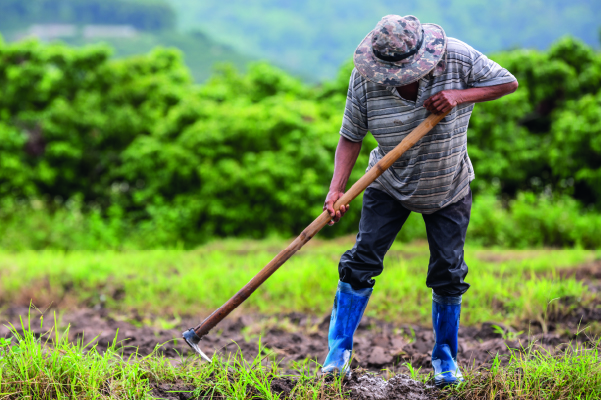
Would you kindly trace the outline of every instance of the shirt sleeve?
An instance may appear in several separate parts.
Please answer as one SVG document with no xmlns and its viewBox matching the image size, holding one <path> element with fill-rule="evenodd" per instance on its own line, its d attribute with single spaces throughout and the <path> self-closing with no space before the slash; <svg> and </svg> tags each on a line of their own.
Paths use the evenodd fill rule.
<svg viewBox="0 0 601 400">
<path fill-rule="evenodd" d="M 368 131 L 365 86 L 365 81 L 354 68 L 349 82 L 349 84 L 344 115 L 340 132 L 341 135 L 351 141 L 356 142 L 362 141 Z"/>
<path fill-rule="evenodd" d="M 491 60 L 485 55 L 478 51 L 466 45 L 470 53 L 471 62 L 465 76 L 468 87 L 482 87 L 498 85 L 516 81 L 516 78 L 506 69 L 502 67 L 497 63 Z"/>
</svg>

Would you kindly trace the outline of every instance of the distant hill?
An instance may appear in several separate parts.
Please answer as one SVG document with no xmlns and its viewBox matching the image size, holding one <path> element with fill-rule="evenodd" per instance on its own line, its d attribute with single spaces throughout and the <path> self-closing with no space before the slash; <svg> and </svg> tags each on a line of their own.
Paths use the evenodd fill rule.
<svg viewBox="0 0 601 400">
<path fill-rule="evenodd" d="M 184 34 L 176 30 L 177 15 L 169 3 L 163 0 L 0 0 L 0 32 L 6 41 L 19 40 L 29 36 L 37 37 L 44 41 L 59 40 L 75 46 L 101 42 L 106 42 L 114 48 L 116 57 L 145 53 L 158 46 L 178 48 L 184 52 L 186 63 L 197 81 L 202 81 L 210 76 L 214 63 L 229 62 L 241 69 L 252 59 L 229 46 L 217 42 L 197 29 L 187 29 Z"/>
<path fill-rule="evenodd" d="M 268 59 L 306 77 L 321 79 L 334 76 L 342 62 L 350 58 L 355 47 L 374 26 L 381 17 L 388 14 L 415 15 L 422 21 L 440 24 L 449 35 L 465 41 L 481 51 L 490 52 L 518 47 L 545 49 L 561 35 L 571 34 L 598 48 L 601 7 L 601 1 L 595 0 L 406 0 L 227 0 L 167 0 L 177 11 L 180 29 L 201 29 L 217 40 L 228 44 L 238 51 Z"/>
<path fill-rule="evenodd" d="M 174 28 L 176 21 L 176 14 L 165 0 L 30 0 L 26 1 L 20 0 L 1 0 L 0 5 L 0 28 L 7 30 L 21 29 L 27 24 L 53 24 L 62 23 L 114 25 L 130 25 L 136 29 L 148 31 L 168 30 Z"/>
<path fill-rule="evenodd" d="M 0 31 L 7 41 L 14 40 L 33 30 L 44 31 L 44 26 L 55 24 L 53 32 L 64 33 L 59 39 L 74 45 L 103 41 L 115 48 L 117 57 L 146 52 L 157 45 L 177 47 L 184 51 L 187 64 L 198 81 L 206 80 L 214 63 L 225 61 L 242 68 L 251 59 L 266 59 L 309 81 L 316 81 L 334 77 L 343 62 L 349 60 L 356 46 L 382 16 L 389 14 L 415 15 L 423 22 L 432 22 L 443 26 L 448 35 L 458 38 L 487 53 L 519 47 L 545 49 L 560 36 L 570 34 L 598 49 L 601 8 L 601 0 L 403 0 L 232 0 L 224 1 L 208 0 L 0 0 Z M 123 33 L 122 37 L 97 34 L 111 30 Z M 96 35 L 81 34 L 87 25 Z"/>
</svg>

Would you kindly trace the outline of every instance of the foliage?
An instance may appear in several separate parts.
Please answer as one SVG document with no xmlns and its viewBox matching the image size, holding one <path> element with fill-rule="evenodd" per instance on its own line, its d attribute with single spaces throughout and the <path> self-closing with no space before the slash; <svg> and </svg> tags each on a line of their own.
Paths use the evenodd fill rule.
<svg viewBox="0 0 601 400">
<path fill-rule="evenodd" d="M 62 45 L 42 45 L 33 41 L 15 44 L 0 44 L 0 85 L 5 89 L 0 104 L 0 180 L 2 245 L 11 248 L 99 248 L 195 246 L 216 236 L 266 237 L 271 235 L 294 236 L 320 213 L 330 180 L 351 65 L 343 66 L 337 78 L 320 86 L 310 86 L 266 63 L 252 64 L 244 75 L 229 66 L 221 66 L 206 84 L 194 86 L 178 52 L 159 48 L 143 56 L 110 61 L 110 49 L 100 46 L 72 49 Z M 599 190 L 601 150 L 597 138 L 601 119 L 601 56 L 575 39 L 563 38 L 547 52 L 516 50 L 493 57 L 515 74 L 521 83 L 517 93 L 476 107 L 469 131 L 469 150 L 478 177 L 472 184 L 475 196 L 471 229 L 482 244 L 516 246 L 599 246 L 601 196 Z M 338 226 L 324 230 L 322 235 L 331 236 L 355 231 L 361 205 L 359 199 Z M 361 177 L 375 141 L 368 135 L 349 183 Z M 423 227 L 415 216 L 401 233 L 402 241 L 424 236 Z"/>
<path fill-rule="evenodd" d="M 414 0 L 399 2 L 395 0 L 331 0 L 326 2 L 318 0 L 257 0 L 250 2 L 243 0 L 230 0 L 226 8 L 221 1 L 168 0 L 177 12 L 181 27 L 185 29 L 200 28 L 210 33 L 221 42 L 227 43 L 240 52 L 257 55 L 313 80 L 322 80 L 334 77 L 341 63 L 350 57 L 358 44 L 383 16 L 388 14 L 415 15 L 424 23 L 440 24 L 448 35 L 465 41 L 479 50 L 487 53 L 521 47 L 543 49 L 563 35 L 574 35 L 591 46 L 597 46 L 599 23 L 597 16 L 601 13 L 601 2 L 585 0 L 564 1 L 560 0 L 502 0 L 493 2 L 486 0 Z"/>
<path fill-rule="evenodd" d="M 168 231 L 176 231 L 183 240 L 194 242 L 216 235 L 263 235 L 271 232 L 292 235 L 310 218 L 320 212 L 331 169 L 331 156 L 338 140 L 336 132 L 343 99 L 340 95 L 316 104 L 314 89 L 265 64 L 256 64 L 245 77 L 226 67 L 203 87 L 190 87 L 188 75 L 178 54 L 172 51 L 157 50 L 146 56 L 108 62 L 108 52 L 102 48 L 74 50 L 57 45 L 43 47 L 31 41 L 22 45 L 7 45 L 2 52 L 1 81 L 10 88 L 0 103 L 6 123 L 22 129 L 5 128 L 2 134 L 8 138 L 6 153 L 15 158 L 16 146 L 26 140 L 29 149 L 11 162 L 23 175 L 29 170 L 38 195 L 65 201 L 78 195 L 88 204 L 106 209 L 111 205 L 119 206 L 131 216 L 155 220 Z M 34 190 L 21 184 L 28 178 L 8 175 L 1 181 L 2 196 L 30 196 Z M 366 165 L 367 147 L 359 164 Z"/>
<path fill-rule="evenodd" d="M 567 37 L 558 41 L 546 52 L 527 50 L 515 50 L 492 57 L 519 79 L 520 87 L 516 93 L 493 102 L 478 104 L 470 122 L 469 141 L 470 146 L 468 150 L 473 161 L 478 179 L 474 182 L 476 190 L 483 189 L 494 182 L 500 183 L 502 192 L 513 198 L 518 190 L 528 190 L 538 193 L 551 191 L 572 195 L 586 205 L 593 204 L 601 206 L 599 184 L 601 152 L 598 136 L 601 109 L 598 98 L 601 93 L 601 55 L 578 41 Z"/>
<path fill-rule="evenodd" d="M 579 202 L 567 196 L 560 196 L 552 197 L 545 195 L 537 196 L 531 192 L 523 192 L 518 194 L 517 198 L 509 201 L 507 207 L 503 207 L 500 201 L 490 195 L 480 195 L 475 199 L 468 232 L 470 239 L 488 246 L 502 246 L 512 248 L 523 248 L 544 246 L 597 248 L 601 248 L 601 241 L 598 234 L 601 228 L 601 214 L 590 210 L 583 210 Z"/>
<path fill-rule="evenodd" d="M 68 199 L 80 193 L 86 199 L 106 204 L 111 198 L 112 169 L 119 161 L 119 154 L 138 136 L 149 134 L 157 120 L 165 116 L 169 108 L 181 98 L 190 79 L 178 53 L 170 50 L 157 50 L 144 57 L 133 57 L 127 60 L 108 62 L 109 50 L 103 47 L 90 47 L 83 50 L 73 50 L 60 45 L 53 45 L 43 48 L 35 42 L 5 46 L 1 51 L 0 82 L 6 89 L 0 101 L 2 135 L 12 147 L 1 149 L 13 158 L 13 168 L 25 173 L 31 171 L 30 180 L 37 188 L 37 194 Z M 5 175 L 1 185 L 1 195 L 25 196 L 31 193 L 29 187 L 18 183 L 26 179 Z M 27 141 L 23 150 L 15 152 L 15 145 Z"/>
<path fill-rule="evenodd" d="M 572 100 L 567 103 L 565 109 L 557 110 L 556 122 L 552 128 L 552 143 L 549 150 L 551 168 L 555 176 L 566 180 L 571 180 L 575 183 L 578 197 L 588 202 L 594 202 L 598 204 L 601 197 L 601 134 L 601 90 L 596 94 L 587 94 L 577 100 Z M 598 79 L 601 79 L 601 71 L 599 71 Z"/>
<path fill-rule="evenodd" d="M 52 249 L 75 250 L 79 249 L 94 250 L 118 249 L 123 250 L 197 247 L 198 241 L 184 241 L 181 232 L 176 229 L 178 224 L 185 225 L 187 221 L 177 221 L 182 210 L 173 210 L 171 215 L 165 206 L 165 214 L 156 213 L 152 218 L 137 220 L 116 204 L 103 211 L 98 207 L 89 207 L 77 197 L 64 202 L 22 201 L 7 198 L 0 203 L 0 248 L 9 250 Z M 601 247 L 601 237 L 597 234 L 601 229 L 601 215 L 593 211 L 583 210 L 577 201 L 566 196 L 555 199 L 527 192 L 519 194 L 518 198 L 510 201 L 508 207 L 503 207 L 502 202 L 492 195 L 480 195 L 475 198 L 468 233 L 468 243 L 485 246 L 523 249 L 546 246 L 586 248 L 596 249 Z M 427 238 L 424 224 L 420 215 L 412 213 L 397 237 L 397 241 L 404 243 Z M 352 232 L 357 230 L 348 220 L 356 224 L 360 204 L 352 203 L 352 213 L 344 218 L 346 224 L 344 231 Z M 341 226 L 325 227 L 318 237 L 327 237 L 341 232 Z M 168 218 L 175 213 L 175 218 Z"/>
</svg>

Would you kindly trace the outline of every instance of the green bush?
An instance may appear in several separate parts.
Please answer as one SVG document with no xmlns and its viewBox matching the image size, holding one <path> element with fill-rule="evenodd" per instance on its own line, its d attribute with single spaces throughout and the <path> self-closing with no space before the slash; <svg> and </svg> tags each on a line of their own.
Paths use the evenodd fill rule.
<svg viewBox="0 0 601 400">
<path fill-rule="evenodd" d="M 315 88 L 266 63 L 252 64 L 244 75 L 227 66 L 220 67 L 205 85 L 194 85 L 178 51 L 157 49 L 147 55 L 110 61 L 110 48 L 92 47 L 77 50 L 61 46 L 27 42 L 15 44 L 0 44 L 0 85 L 5 89 L 0 100 L 0 184 L 2 245 L 9 248 L 96 248 L 193 246 L 216 236 L 237 236 L 259 238 L 271 235 L 290 236 L 297 234 L 320 213 L 332 173 L 334 156 L 352 63 L 345 63 L 337 79 Z M 516 94 L 476 106 L 469 132 L 469 149 L 478 179 L 472 185 L 475 195 L 471 235 L 483 244 L 513 246 L 546 245 L 595 247 L 599 242 L 594 233 L 599 226 L 601 163 L 598 134 L 601 118 L 601 56 L 579 42 L 566 37 L 546 52 L 517 50 L 494 57 L 517 76 L 521 84 Z M 361 205 L 358 200 L 338 226 L 324 230 L 325 237 L 355 232 Z M 368 135 L 351 178 L 351 184 L 362 175 L 375 140 Z M 425 236 L 417 215 L 400 235 L 401 241 Z"/>
<path fill-rule="evenodd" d="M 77 250 L 180 248 L 192 247 L 200 243 L 189 238 L 194 235 L 185 235 L 179 230 L 189 222 L 185 213 L 187 208 L 167 206 L 154 210 L 151 218 L 137 221 L 124 213 L 122 208 L 113 204 L 104 214 L 98 208 L 90 209 L 79 199 L 75 198 L 65 203 L 49 203 L 35 200 L 29 202 L 6 199 L 0 203 L 0 248 L 14 250 L 39 249 L 54 249 Z M 577 201 L 565 195 L 555 199 L 522 192 L 504 208 L 495 195 L 483 194 L 474 198 L 467 242 L 471 245 L 516 248 L 528 248 L 545 246 L 591 248 L 601 248 L 601 214 L 583 209 Z M 427 240 L 425 228 L 421 215 L 412 213 L 398 236 L 398 241 L 407 242 L 417 239 Z M 344 230 L 337 226 L 324 228 L 320 236 L 328 236 Z M 355 226 L 348 226 L 347 232 L 356 231 L 356 219 Z M 359 203 L 352 206 L 358 209 Z M 271 232 L 280 236 L 280 232 Z"/>
<path fill-rule="evenodd" d="M 472 210 L 472 216 L 468 232 L 469 241 L 487 246 L 497 246 L 515 248 L 521 248 L 547 246 L 591 248 L 599 248 L 601 244 L 601 214 L 583 209 L 579 202 L 567 196 L 550 197 L 545 195 L 537 196 L 530 192 L 518 193 L 517 199 L 509 201 L 508 207 L 503 207 L 495 196 L 484 194 L 475 198 Z"/>
<path fill-rule="evenodd" d="M 532 191 L 538 193 L 550 190 L 571 195 L 586 204 L 594 204 L 601 210 L 601 197 L 598 191 L 599 185 L 593 176 L 600 173 L 598 135 L 601 106 L 592 99 L 601 94 L 601 55 L 578 41 L 568 37 L 560 40 L 551 47 L 549 51 L 517 50 L 493 56 L 495 60 L 514 74 L 521 85 L 516 93 L 495 101 L 476 105 L 470 124 L 468 150 L 473 162 L 477 177 L 473 187 L 477 193 L 495 182 L 500 182 L 502 194 L 511 198 L 515 197 L 518 191 Z"/>
<path fill-rule="evenodd" d="M 577 196 L 588 202 L 598 204 L 601 196 L 601 91 L 595 95 L 587 94 L 576 100 L 569 101 L 565 108 L 556 110 L 556 121 L 552 127 L 552 136 L 549 157 L 549 163 L 554 174 L 565 182 L 575 183 L 578 190 Z"/>
</svg>

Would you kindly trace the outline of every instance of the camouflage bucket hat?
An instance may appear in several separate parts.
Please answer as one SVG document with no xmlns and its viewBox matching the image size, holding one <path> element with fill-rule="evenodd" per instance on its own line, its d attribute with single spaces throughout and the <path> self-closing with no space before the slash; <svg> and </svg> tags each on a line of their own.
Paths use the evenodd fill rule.
<svg viewBox="0 0 601 400">
<path fill-rule="evenodd" d="M 354 63 L 356 68 L 363 77 L 375 83 L 388 86 L 402 86 L 415 82 L 432 71 L 436 68 L 435 72 L 441 73 L 445 66 L 443 58 L 446 49 L 447 39 L 444 31 L 440 26 L 433 24 L 421 24 L 417 17 L 411 16 L 386 15 L 365 38 L 357 48 L 354 54 Z"/>
</svg>

